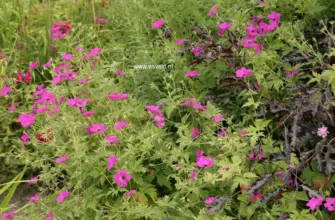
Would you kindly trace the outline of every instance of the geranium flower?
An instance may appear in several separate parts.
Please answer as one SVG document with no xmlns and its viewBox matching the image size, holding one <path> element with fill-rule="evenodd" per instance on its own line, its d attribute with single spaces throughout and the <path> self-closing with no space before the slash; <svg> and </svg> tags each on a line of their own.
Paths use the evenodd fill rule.
<svg viewBox="0 0 335 220">
<path fill-rule="evenodd" d="M 190 180 L 193 181 L 195 178 L 197 174 L 197 173 L 196 169 L 193 169 L 190 176 Z"/>
<path fill-rule="evenodd" d="M 242 67 L 242 68 L 236 71 L 236 77 L 238 78 L 242 78 L 253 75 L 254 74 L 251 70 L 247 69 L 244 67 Z"/>
<path fill-rule="evenodd" d="M 8 112 L 10 112 L 16 109 L 18 106 L 17 104 L 15 104 L 11 105 L 8 109 Z"/>
<path fill-rule="evenodd" d="M 254 194 L 251 198 L 252 201 L 256 201 L 256 200 L 261 198 L 262 197 L 262 193 L 260 192 L 258 192 Z"/>
<path fill-rule="evenodd" d="M 216 122 L 221 122 L 223 119 L 223 115 L 220 114 L 215 116 L 211 119 Z"/>
<path fill-rule="evenodd" d="M 258 30 L 259 35 L 264 35 L 270 32 L 271 30 L 271 29 L 268 24 L 267 24 L 263 22 L 262 21 L 259 25 L 257 30 Z"/>
<path fill-rule="evenodd" d="M 24 133 L 23 135 L 22 133 L 21 139 L 24 145 L 30 144 L 29 143 L 30 138 L 28 134 Z"/>
<path fill-rule="evenodd" d="M 327 135 L 329 132 L 327 127 L 323 126 L 319 128 L 318 129 L 317 135 L 323 138 L 327 137 Z"/>
<path fill-rule="evenodd" d="M 50 58 L 46 64 L 43 64 L 43 67 L 46 68 L 51 66 L 52 62 L 52 58 Z"/>
<path fill-rule="evenodd" d="M 79 51 L 83 51 L 83 48 L 79 45 L 75 47 L 75 50 Z"/>
<path fill-rule="evenodd" d="M 196 153 L 197 159 L 202 156 L 203 156 L 204 152 L 203 150 L 196 150 Z"/>
<path fill-rule="evenodd" d="M 45 217 L 44 220 L 53 220 L 53 212 L 51 211 L 48 216 Z"/>
<path fill-rule="evenodd" d="M 18 117 L 18 120 L 24 128 L 28 127 L 34 124 L 36 118 L 35 115 L 31 114 L 24 113 Z"/>
<path fill-rule="evenodd" d="M 257 23 L 261 23 L 261 22 L 265 21 L 265 18 L 256 16 L 253 16 L 253 17 L 249 19 L 249 20 L 253 21 Z"/>
<path fill-rule="evenodd" d="M 118 157 L 116 156 L 112 156 L 108 158 L 107 159 L 108 163 L 107 167 L 107 171 L 108 171 L 113 168 L 116 167 L 118 161 Z"/>
<path fill-rule="evenodd" d="M 29 65 L 29 69 L 34 69 L 38 67 L 39 66 L 39 62 L 41 61 L 38 60 L 34 62 Z"/>
<path fill-rule="evenodd" d="M 192 139 L 195 139 L 199 134 L 200 136 L 200 129 L 199 128 L 195 128 L 193 129 L 192 130 L 191 135 Z"/>
<path fill-rule="evenodd" d="M 280 21 L 281 14 L 276 12 L 273 12 L 269 14 L 268 17 L 272 23 L 273 22 L 279 23 Z"/>
<path fill-rule="evenodd" d="M 98 17 L 94 18 L 94 22 L 97 23 L 104 24 L 108 21 L 106 19 L 102 18 L 96 18 Z"/>
<path fill-rule="evenodd" d="M 198 158 L 196 162 L 197 166 L 200 167 L 205 168 L 209 168 L 214 166 L 213 159 L 210 157 L 208 157 L 202 156 Z"/>
<path fill-rule="evenodd" d="M 107 96 L 107 97 L 113 100 L 122 100 L 127 99 L 129 95 L 124 93 L 112 93 Z"/>
<path fill-rule="evenodd" d="M 201 75 L 196 71 L 191 71 L 187 72 L 186 76 L 193 78 L 195 77 L 199 77 Z"/>
<path fill-rule="evenodd" d="M 16 83 L 24 82 L 28 84 L 32 79 L 32 74 L 28 69 L 26 73 L 18 72 L 16 76 Z"/>
<path fill-rule="evenodd" d="M 110 144 L 114 144 L 118 143 L 119 140 L 118 139 L 116 136 L 106 136 L 106 138 L 105 138 Z"/>
<path fill-rule="evenodd" d="M 58 202 L 56 203 L 61 203 L 66 199 L 69 197 L 70 193 L 69 191 L 62 191 L 64 192 L 60 192 L 60 193 L 56 200 Z"/>
<path fill-rule="evenodd" d="M 37 183 L 39 177 L 38 176 L 34 176 L 33 178 L 27 181 L 27 184 L 31 185 Z"/>
<path fill-rule="evenodd" d="M 114 176 L 114 180 L 116 184 L 117 185 L 123 187 L 127 187 L 128 183 L 132 178 L 130 174 L 124 169 L 123 169 L 120 171 L 115 173 Z"/>
<path fill-rule="evenodd" d="M 258 26 L 257 26 L 253 24 L 250 25 L 246 27 L 248 37 L 250 38 L 257 37 L 258 35 Z"/>
<path fill-rule="evenodd" d="M 219 27 L 218 33 L 217 31 L 218 36 L 222 36 L 222 35 L 225 31 L 230 29 L 232 24 L 233 23 L 228 22 L 224 22 L 224 23 L 218 25 Z"/>
<path fill-rule="evenodd" d="M 156 20 L 152 25 L 152 29 L 157 29 L 163 26 L 165 22 L 165 20 L 163 19 L 159 20 Z"/>
<path fill-rule="evenodd" d="M 87 78 L 85 78 L 79 81 L 79 84 L 86 84 L 89 80 L 88 76 Z"/>
<path fill-rule="evenodd" d="M 120 69 L 115 71 L 115 75 L 120 76 L 124 75 L 125 73 L 125 71 Z"/>
<path fill-rule="evenodd" d="M 227 136 L 227 132 L 226 129 L 220 129 L 218 133 L 219 138 L 220 137 L 224 137 Z"/>
<path fill-rule="evenodd" d="M 3 87 L 0 91 L 0 95 L 5 96 L 10 92 L 12 91 L 12 87 L 10 86 L 7 86 Z"/>
<path fill-rule="evenodd" d="M 30 197 L 29 201 L 32 203 L 33 203 L 37 202 L 40 198 L 40 194 L 36 193 L 34 196 Z"/>
<path fill-rule="evenodd" d="M 185 38 L 181 39 L 176 40 L 176 42 L 178 45 L 182 45 L 187 42 L 190 42 L 190 40 Z"/>
<path fill-rule="evenodd" d="M 90 135 L 98 133 L 102 133 L 106 132 L 106 130 L 104 124 L 94 124 L 90 125 L 87 129 L 88 135 Z"/>
<path fill-rule="evenodd" d="M 62 163 L 68 160 L 70 156 L 70 154 L 62 157 L 56 158 L 56 161 L 55 159 L 56 164 Z"/>
<path fill-rule="evenodd" d="M 256 47 L 256 42 L 255 44 L 256 38 L 252 38 L 248 37 L 249 38 L 245 38 L 241 40 L 242 43 L 244 48 L 252 48 Z"/>
<path fill-rule="evenodd" d="M 89 117 L 95 114 L 95 112 L 93 111 L 85 111 L 87 112 L 81 111 L 82 115 L 88 117 Z"/>
<path fill-rule="evenodd" d="M 127 126 L 128 126 L 128 121 L 119 121 L 115 124 L 114 128 L 116 128 L 114 129 L 118 131 Z"/>
<path fill-rule="evenodd" d="M 195 55 L 193 56 L 197 57 L 202 53 L 203 53 L 205 49 L 203 48 L 205 47 L 200 46 L 198 47 L 192 47 L 191 52 Z"/>
<path fill-rule="evenodd" d="M 74 99 L 68 99 L 67 101 L 67 105 L 75 107 L 80 108 L 84 107 L 90 100 L 91 99 L 87 98 L 80 99 L 76 97 L 72 98 Z"/>
<path fill-rule="evenodd" d="M 219 6 L 216 6 L 210 10 L 207 15 L 210 16 L 215 15 L 213 14 L 217 13 Z"/>
<path fill-rule="evenodd" d="M 316 209 L 320 206 L 322 205 L 323 199 L 320 195 L 319 197 L 315 198 L 314 197 L 310 199 L 308 203 L 305 205 L 308 206 L 312 211 Z"/>
<path fill-rule="evenodd" d="M 3 220 L 8 220 L 13 219 L 16 215 L 12 210 L 11 212 L 2 214 L 1 216 Z"/>
<path fill-rule="evenodd" d="M 125 193 L 125 198 L 128 198 L 132 195 L 134 195 L 138 192 L 135 190 L 129 190 L 129 191 Z"/>
<path fill-rule="evenodd" d="M 335 207 L 335 198 L 327 198 L 326 200 L 326 204 L 325 202 L 324 207 L 328 209 L 328 211 L 334 211 Z"/>
<path fill-rule="evenodd" d="M 54 22 L 52 26 L 52 28 L 50 28 L 51 33 L 50 38 L 54 40 L 57 40 L 64 37 L 68 35 L 72 28 L 71 25 L 65 22 Z"/>
<path fill-rule="evenodd" d="M 62 57 L 63 59 L 68 61 L 73 59 L 73 55 L 71 54 L 62 54 Z"/>
<path fill-rule="evenodd" d="M 258 54 L 262 52 L 263 50 L 263 44 L 259 43 L 258 45 L 257 43 L 254 51 L 254 54 Z"/>
<path fill-rule="evenodd" d="M 208 198 L 204 201 L 205 203 L 205 204 L 209 205 L 213 204 L 216 200 L 216 198 L 214 197 L 210 197 Z"/>
</svg>

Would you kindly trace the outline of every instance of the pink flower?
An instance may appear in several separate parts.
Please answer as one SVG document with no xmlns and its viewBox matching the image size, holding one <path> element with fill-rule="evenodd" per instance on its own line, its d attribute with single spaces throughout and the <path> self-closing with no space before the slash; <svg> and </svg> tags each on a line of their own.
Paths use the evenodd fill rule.
<svg viewBox="0 0 335 220">
<path fill-rule="evenodd" d="M 85 78 L 81 80 L 80 79 L 79 84 L 86 84 L 89 80 L 89 78 Z"/>
<path fill-rule="evenodd" d="M 242 43 L 244 48 L 252 48 L 256 47 L 256 42 L 255 44 L 256 38 L 252 38 L 248 37 L 249 38 L 245 38 L 241 40 Z"/>
<path fill-rule="evenodd" d="M 3 87 L 0 91 L 0 95 L 5 96 L 10 92 L 12 91 L 12 88 L 10 86 L 6 87 L 7 86 Z"/>
<path fill-rule="evenodd" d="M 100 48 L 94 48 L 92 49 L 91 49 L 88 56 L 91 58 L 94 56 L 98 55 L 102 53 L 102 49 Z"/>
<path fill-rule="evenodd" d="M 18 106 L 17 104 L 15 104 L 11 105 L 8 109 L 8 112 L 10 112 L 16 109 Z"/>
<path fill-rule="evenodd" d="M 233 23 L 228 22 L 224 22 L 224 23 L 218 25 L 219 27 L 218 33 L 217 31 L 218 36 L 222 36 L 222 35 L 225 31 L 230 29 L 232 24 Z"/>
<path fill-rule="evenodd" d="M 185 38 L 181 39 L 176 40 L 176 42 L 178 45 L 182 45 L 187 42 L 190 42 L 190 40 Z"/>
<path fill-rule="evenodd" d="M 265 153 L 263 151 L 258 154 L 257 155 L 255 158 L 255 159 L 259 159 L 259 160 L 264 158 Z"/>
<path fill-rule="evenodd" d="M 31 199 L 29 199 L 31 203 L 33 203 L 37 202 L 40 198 L 40 194 L 37 193 L 33 196 L 29 198 Z"/>
<path fill-rule="evenodd" d="M 48 216 L 45 217 L 44 220 L 53 220 L 53 212 L 51 211 Z"/>
<path fill-rule="evenodd" d="M 107 96 L 107 97 L 113 100 L 122 100 L 127 99 L 129 95 L 124 93 L 112 93 Z"/>
<path fill-rule="evenodd" d="M 268 24 L 267 24 L 263 22 L 261 22 L 258 27 L 258 31 L 259 35 L 264 35 L 270 32 L 271 30 Z"/>
<path fill-rule="evenodd" d="M 30 185 L 37 183 L 39 177 L 38 176 L 34 176 L 34 177 L 26 182 Z"/>
<path fill-rule="evenodd" d="M 318 129 L 317 135 L 323 138 L 327 137 L 327 135 L 329 132 L 327 127 L 323 126 L 319 128 Z"/>
<path fill-rule="evenodd" d="M 52 62 L 52 58 L 50 58 L 46 64 L 43 64 L 43 67 L 46 68 L 51 66 Z"/>
<path fill-rule="evenodd" d="M 260 23 L 264 21 L 266 19 L 264 18 L 255 16 L 249 19 L 249 20 L 253 21 L 257 23 Z"/>
<path fill-rule="evenodd" d="M 152 25 L 152 29 L 157 29 L 163 26 L 165 22 L 165 20 L 163 19 L 159 20 L 156 20 Z"/>
<path fill-rule="evenodd" d="M 190 174 L 190 179 L 192 182 L 195 178 L 197 174 L 197 173 L 196 169 L 193 169 L 191 175 Z"/>
<path fill-rule="evenodd" d="M 76 97 L 72 98 L 74 99 L 68 99 L 67 101 L 67 105 L 75 107 L 80 108 L 84 107 L 89 101 L 91 99 L 87 98 L 80 99 Z"/>
<path fill-rule="evenodd" d="M 30 64 L 29 67 L 29 69 L 34 69 L 38 67 L 39 66 L 39 62 L 41 61 L 38 60 L 36 61 L 35 62 Z"/>
<path fill-rule="evenodd" d="M 263 44 L 259 43 L 258 45 L 257 43 L 254 51 L 254 54 L 258 54 L 262 52 L 263 50 Z"/>
<path fill-rule="evenodd" d="M 129 190 L 129 191 L 125 193 L 125 198 L 128 198 L 132 195 L 134 195 L 138 192 L 135 190 Z"/>
<path fill-rule="evenodd" d="M 219 6 L 216 6 L 210 10 L 207 15 L 210 16 L 215 15 L 213 14 L 217 13 Z"/>
<path fill-rule="evenodd" d="M 75 47 L 75 50 L 78 51 L 83 51 L 83 48 L 79 45 Z"/>
<path fill-rule="evenodd" d="M 1 216 L 3 220 L 7 220 L 12 219 L 16 216 L 14 212 L 12 210 L 11 212 L 2 214 Z"/>
<path fill-rule="evenodd" d="M 204 152 L 203 150 L 196 150 L 196 153 L 197 159 L 202 156 L 203 156 Z"/>
<path fill-rule="evenodd" d="M 258 192 L 254 194 L 251 198 L 252 201 L 256 201 L 256 200 L 261 198 L 262 197 L 262 193 L 260 192 Z"/>
<path fill-rule="evenodd" d="M 204 201 L 205 203 L 205 204 L 209 205 L 213 204 L 216 200 L 216 198 L 214 197 L 210 197 L 208 198 Z"/>
<path fill-rule="evenodd" d="M 30 144 L 29 143 L 30 138 L 28 134 L 24 133 L 23 135 L 22 133 L 21 139 L 24 145 Z"/>
<path fill-rule="evenodd" d="M 62 58 L 65 60 L 69 60 L 68 61 L 73 59 L 73 55 L 71 54 L 62 54 Z"/>
<path fill-rule="evenodd" d="M 161 109 L 160 111 L 159 107 L 152 105 L 148 105 L 144 107 L 149 111 L 153 113 L 161 113 Z"/>
<path fill-rule="evenodd" d="M 69 191 L 62 191 L 64 192 L 60 192 L 60 193 L 56 200 L 58 202 L 56 203 L 61 203 L 66 199 L 69 197 L 70 193 Z"/>
<path fill-rule="evenodd" d="M 248 158 L 248 160 L 254 160 L 255 158 L 255 154 L 253 153 L 251 153 Z"/>
<path fill-rule="evenodd" d="M 202 156 L 198 158 L 196 162 L 197 166 L 200 167 L 205 168 L 209 168 L 214 166 L 213 159 L 210 157 L 208 157 Z"/>
<path fill-rule="evenodd" d="M 192 130 L 191 135 L 192 139 L 195 139 L 199 134 L 200 136 L 200 129 L 199 128 L 195 128 L 193 129 Z"/>
<path fill-rule="evenodd" d="M 212 118 L 213 121 L 220 122 L 223 120 L 223 115 L 220 114 L 215 116 Z"/>
<path fill-rule="evenodd" d="M 328 209 L 328 211 L 334 211 L 335 207 L 335 198 L 327 198 L 326 200 L 326 204 L 325 202 L 324 207 Z"/>
<path fill-rule="evenodd" d="M 106 132 L 106 130 L 104 124 L 94 124 L 90 125 L 87 129 L 88 135 L 90 135 L 98 133 L 102 133 Z"/>
<path fill-rule="evenodd" d="M 118 143 L 119 140 L 118 139 L 116 136 L 106 136 L 106 138 L 105 138 L 110 144 L 114 144 Z"/>
<path fill-rule="evenodd" d="M 310 199 L 308 203 L 305 205 L 307 206 L 313 211 L 318 208 L 318 207 L 322 205 L 323 199 L 320 195 L 319 197 L 315 198 L 314 197 Z"/>
<path fill-rule="evenodd" d="M 107 158 L 108 162 L 107 171 L 108 171 L 112 168 L 116 167 L 118 161 L 118 157 L 117 156 L 114 156 Z"/>
<path fill-rule="evenodd" d="M 56 158 L 56 161 L 55 159 L 56 164 L 62 163 L 68 160 L 70 156 L 70 154 L 62 157 Z"/>
<path fill-rule="evenodd" d="M 244 67 L 242 67 L 242 68 L 236 71 L 236 77 L 238 78 L 242 78 L 253 75 L 254 74 L 251 70 L 247 69 Z"/>
<path fill-rule="evenodd" d="M 224 137 L 227 136 L 227 132 L 226 129 L 220 129 L 218 133 L 219 138 L 220 137 Z"/>
<path fill-rule="evenodd" d="M 119 121 L 115 124 L 114 128 L 116 128 L 114 129 L 118 131 L 127 126 L 128 126 L 128 121 Z"/>
<path fill-rule="evenodd" d="M 16 83 L 19 83 L 24 82 L 28 84 L 32 79 L 32 72 L 31 74 L 30 70 L 29 71 L 28 69 L 26 73 L 18 72 L 16 78 Z"/>
<path fill-rule="evenodd" d="M 115 75 L 120 76 L 124 75 L 125 73 L 125 71 L 120 69 L 115 71 Z"/>
<path fill-rule="evenodd" d="M 31 114 L 28 114 L 24 113 L 18 117 L 18 120 L 24 128 L 28 127 L 34 124 L 36 118 L 35 115 Z"/>
<path fill-rule="evenodd" d="M 62 82 L 63 81 L 63 77 L 61 75 L 57 75 L 59 76 L 54 77 L 52 81 L 53 84 L 56 85 Z"/>
<path fill-rule="evenodd" d="M 192 47 L 191 52 L 195 55 L 193 56 L 197 57 L 202 53 L 203 53 L 205 49 L 203 49 L 205 48 L 200 46 L 198 47 Z"/>
<path fill-rule="evenodd" d="M 280 21 L 281 14 L 276 12 L 273 12 L 269 14 L 268 17 L 272 23 L 273 22 L 279 23 Z"/>
<path fill-rule="evenodd" d="M 130 174 L 124 169 L 123 169 L 120 171 L 115 173 L 114 176 L 114 180 L 116 184 L 117 185 L 123 187 L 127 187 L 128 183 L 132 178 Z"/>
<path fill-rule="evenodd" d="M 54 22 L 52 28 L 50 28 L 51 33 L 50 38 L 54 40 L 57 40 L 64 37 L 68 35 L 72 28 L 71 25 L 65 22 Z"/>
<path fill-rule="evenodd" d="M 196 71 L 191 71 L 187 72 L 186 76 L 193 78 L 194 77 L 198 77 L 201 75 Z"/>
<path fill-rule="evenodd" d="M 258 26 L 257 26 L 253 24 L 250 25 L 246 27 L 248 37 L 253 38 L 253 37 L 257 37 L 258 35 Z"/>
<path fill-rule="evenodd" d="M 89 117 L 95 114 L 95 112 L 93 111 L 88 111 L 86 112 L 82 111 L 82 115 L 86 117 Z"/>
<path fill-rule="evenodd" d="M 102 18 L 96 18 L 98 17 L 94 18 L 94 22 L 97 23 L 104 24 L 108 21 L 106 19 Z"/>
</svg>

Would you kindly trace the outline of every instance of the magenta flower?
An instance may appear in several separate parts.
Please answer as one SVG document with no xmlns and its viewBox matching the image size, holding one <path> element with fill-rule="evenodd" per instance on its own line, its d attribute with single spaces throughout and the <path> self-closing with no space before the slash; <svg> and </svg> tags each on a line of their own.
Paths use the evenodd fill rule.
<svg viewBox="0 0 335 220">
<path fill-rule="evenodd" d="M 144 107 L 146 108 L 146 109 L 152 113 L 161 113 L 161 109 L 160 111 L 159 107 L 152 105 L 148 105 Z"/>
<path fill-rule="evenodd" d="M 244 67 L 242 67 L 242 68 L 236 71 L 236 77 L 238 78 L 242 78 L 253 75 L 254 74 L 251 70 L 247 69 Z"/>
<path fill-rule="evenodd" d="M 192 130 L 191 135 L 192 139 L 195 139 L 199 134 L 200 136 L 200 129 L 199 128 L 195 128 L 193 129 Z"/>
<path fill-rule="evenodd" d="M 91 58 L 94 56 L 98 55 L 102 53 L 102 49 L 100 48 L 94 48 L 92 49 L 91 49 L 88 56 Z"/>
<path fill-rule="evenodd" d="M 202 156 L 198 158 L 196 162 L 197 166 L 200 167 L 205 168 L 209 168 L 214 166 L 213 159 L 210 157 L 208 157 Z"/>
<path fill-rule="evenodd" d="M 165 22 L 165 20 L 163 19 L 159 20 L 156 20 L 152 25 L 152 29 L 157 29 L 163 26 Z"/>
<path fill-rule="evenodd" d="M 80 79 L 79 84 L 86 84 L 89 80 L 89 78 L 85 78 L 81 80 Z"/>
<path fill-rule="evenodd" d="M 258 31 L 259 35 L 264 35 L 270 32 L 271 30 L 271 29 L 269 25 L 263 22 L 261 22 L 258 27 Z"/>
<path fill-rule="evenodd" d="M 327 135 L 329 132 L 327 127 L 323 126 L 319 128 L 318 129 L 317 135 L 323 138 L 327 137 Z"/>
<path fill-rule="evenodd" d="M 52 58 L 50 58 L 46 64 L 43 64 L 43 67 L 46 68 L 51 66 L 52 62 Z"/>
<path fill-rule="evenodd" d="M 192 181 L 196 178 L 197 172 L 197 170 L 195 169 L 193 169 L 190 176 L 190 180 Z"/>
<path fill-rule="evenodd" d="M 178 45 L 182 45 L 187 42 L 190 42 L 190 40 L 185 38 L 181 39 L 177 39 L 176 42 Z"/>
<path fill-rule="evenodd" d="M 67 101 L 67 105 L 75 107 L 80 108 L 84 107 L 90 100 L 91 99 L 87 98 L 80 99 L 76 97 L 72 99 L 68 99 Z"/>
<path fill-rule="evenodd" d="M 53 220 L 53 212 L 51 211 L 48 216 L 45 217 L 44 220 Z"/>
<path fill-rule="evenodd" d="M 224 137 L 227 136 L 227 132 L 226 129 L 222 128 L 224 129 L 220 129 L 218 133 L 219 138 L 220 137 Z"/>
<path fill-rule="evenodd" d="M 219 6 L 216 6 L 210 10 L 207 15 L 210 16 L 215 15 L 213 14 L 217 13 Z"/>
<path fill-rule="evenodd" d="M 10 112 L 16 109 L 18 106 L 17 104 L 15 104 L 11 105 L 8 109 L 8 112 Z"/>
<path fill-rule="evenodd" d="M 39 62 L 41 61 L 38 60 L 36 61 L 35 62 L 30 64 L 29 67 L 29 69 L 34 69 L 38 67 L 39 66 Z"/>
<path fill-rule="evenodd" d="M 26 182 L 30 185 L 37 183 L 39 177 L 38 176 L 34 176 L 34 177 Z"/>
<path fill-rule="evenodd" d="M 123 187 L 127 187 L 128 183 L 132 178 L 130 174 L 129 175 L 125 169 L 123 169 L 120 171 L 115 173 L 114 176 L 114 180 L 116 184 L 117 185 Z"/>
<path fill-rule="evenodd" d="M 319 197 L 315 198 L 314 197 L 310 199 L 308 203 L 305 205 L 307 206 L 313 211 L 318 208 L 318 207 L 322 205 L 323 199 L 320 195 Z"/>
<path fill-rule="evenodd" d="M 124 93 L 112 93 L 107 96 L 107 97 L 113 100 L 122 100 L 127 99 L 129 95 Z"/>
<path fill-rule="evenodd" d="M 118 138 L 115 136 L 106 136 L 105 140 L 106 139 L 110 144 L 115 144 L 119 142 Z"/>
<path fill-rule="evenodd" d="M 98 133 L 102 133 L 106 132 L 106 130 L 104 124 L 94 124 L 90 125 L 87 129 L 88 135 L 90 135 Z"/>
<path fill-rule="evenodd" d="M 71 54 L 62 54 L 62 57 L 63 59 L 68 61 L 73 59 L 73 55 Z"/>
<path fill-rule="evenodd" d="M 68 160 L 70 156 L 70 154 L 62 157 L 56 158 L 56 161 L 55 159 L 56 164 L 62 163 Z"/>
<path fill-rule="evenodd" d="M 118 131 L 127 126 L 128 126 L 128 121 L 119 121 L 115 124 L 114 128 L 116 128 L 114 129 Z"/>
<path fill-rule="evenodd" d="M 2 214 L 1 216 L 3 220 L 8 220 L 12 219 L 16 216 L 14 212 L 12 210 L 11 212 Z"/>
<path fill-rule="evenodd" d="M 31 114 L 24 113 L 18 117 L 18 120 L 24 128 L 28 127 L 34 124 L 36 118 L 35 115 Z"/>
<path fill-rule="evenodd" d="M 255 159 L 259 159 L 259 160 L 264 158 L 265 153 L 263 151 L 261 152 L 260 153 L 256 155 Z"/>
<path fill-rule="evenodd" d="M 254 194 L 251 198 L 252 201 L 256 201 L 256 200 L 261 198 L 262 197 L 262 193 L 260 192 L 258 192 Z"/>
<path fill-rule="evenodd" d="M 56 203 L 61 203 L 66 199 L 69 197 L 70 193 L 69 191 L 62 191 L 64 192 L 60 192 L 60 193 L 56 200 L 58 202 Z"/>
<path fill-rule="evenodd" d="M 191 52 L 195 55 L 193 56 L 197 57 L 202 53 L 203 53 L 205 49 L 203 49 L 205 48 L 200 46 L 198 47 L 192 47 Z"/>
<path fill-rule="evenodd" d="M 78 51 L 83 51 L 83 48 L 79 45 L 75 47 L 75 50 Z"/>
<path fill-rule="evenodd" d="M 251 153 L 248 158 L 248 160 L 254 160 L 255 158 L 255 154 L 253 153 Z"/>
<path fill-rule="evenodd" d="M 3 87 L 0 91 L 0 95 L 5 96 L 10 92 L 11 92 L 12 88 L 10 86 L 6 87 L 7 86 Z"/>
<path fill-rule="evenodd" d="M 250 38 L 257 37 L 258 35 L 258 26 L 257 26 L 253 24 L 250 25 L 246 27 L 248 37 Z"/>
<path fill-rule="evenodd" d="M 30 70 L 27 70 L 26 73 L 20 72 L 17 73 L 16 79 L 16 83 L 19 83 L 24 82 L 28 84 L 32 79 L 32 74 Z"/>
<path fill-rule="evenodd" d="M 29 201 L 32 203 L 36 203 L 40 198 L 40 194 L 36 193 L 34 196 L 30 197 Z"/>
<path fill-rule="evenodd" d="M 115 75 L 120 76 L 124 75 L 125 73 L 125 71 L 120 69 L 115 71 Z"/>
<path fill-rule="evenodd" d="M 196 150 L 196 153 L 197 159 L 202 156 L 203 156 L 204 152 L 203 150 Z"/>
<path fill-rule="evenodd" d="M 334 211 L 335 207 L 335 198 L 327 198 L 326 200 L 326 204 L 325 202 L 324 207 L 328 209 L 328 211 Z"/>
<path fill-rule="evenodd" d="M 280 23 L 280 20 L 281 14 L 276 12 L 273 12 L 269 14 L 268 17 L 272 23 L 273 22 Z"/>
<path fill-rule="evenodd" d="M 265 19 L 266 18 L 255 16 L 253 16 L 253 17 L 249 19 L 249 20 L 253 21 L 257 23 L 260 23 L 264 21 Z"/>
<path fill-rule="evenodd" d="M 107 167 L 107 171 L 108 171 L 113 168 L 116 167 L 118 161 L 118 157 L 117 156 L 113 156 L 108 158 L 107 159 L 108 163 Z"/>
<path fill-rule="evenodd" d="M 30 144 L 29 143 L 30 138 L 28 134 L 24 133 L 23 135 L 22 133 L 21 139 L 24 145 Z"/>
<path fill-rule="evenodd" d="M 221 122 L 223 119 L 223 115 L 220 114 L 215 116 L 211 119 L 216 122 Z"/>
<path fill-rule="evenodd" d="M 259 44 L 261 43 L 258 44 L 257 43 L 254 51 L 254 54 L 258 54 L 262 52 L 263 50 L 263 44 Z"/>
<path fill-rule="evenodd" d="M 216 200 L 216 198 L 214 197 L 210 197 L 208 198 L 204 201 L 205 203 L 205 204 L 209 205 L 213 204 Z"/>
<path fill-rule="evenodd" d="M 135 190 L 129 190 L 129 191 L 125 193 L 125 198 L 128 198 L 132 195 L 134 195 L 138 192 Z"/>
<path fill-rule="evenodd" d="M 50 38 L 54 40 L 57 40 L 64 37 L 68 35 L 72 28 L 71 25 L 65 22 L 54 22 L 52 28 L 50 28 L 51 33 Z"/>
<path fill-rule="evenodd" d="M 255 44 L 256 38 L 252 38 L 248 37 L 249 38 L 245 38 L 241 40 L 242 43 L 244 48 L 252 48 L 256 47 L 256 42 Z"/>
<path fill-rule="evenodd" d="M 96 18 L 98 17 L 94 18 L 94 22 L 97 23 L 104 24 L 108 21 L 106 19 L 102 18 Z"/>
<path fill-rule="evenodd" d="M 233 23 L 228 22 L 224 22 L 224 23 L 218 25 L 219 27 L 218 33 L 217 31 L 218 36 L 222 36 L 222 35 L 225 31 L 230 29 L 232 24 Z"/>
<path fill-rule="evenodd" d="M 85 111 L 87 112 L 81 111 L 82 115 L 86 117 L 89 117 L 95 114 L 95 112 L 93 111 Z"/>
<path fill-rule="evenodd" d="M 201 75 L 196 71 L 191 71 L 187 72 L 186 76 L 193 78 L 195 77 L 199 77 Z"/>
</svg>

